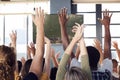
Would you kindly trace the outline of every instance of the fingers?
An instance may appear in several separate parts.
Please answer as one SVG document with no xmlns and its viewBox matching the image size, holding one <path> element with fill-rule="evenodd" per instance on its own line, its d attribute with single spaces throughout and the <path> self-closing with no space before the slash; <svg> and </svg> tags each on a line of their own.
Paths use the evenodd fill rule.
<svg viewBox="0 0 120 80">
<path fill-rule="evenodd" d="M 108 10 L 106 8 L 104 12 L 103 10 L 103 17 L 107 16 L 111 18 L 113 13 L 112 14 L 108 14 L 111 12 Z"/>
<path fill-rule="evenodd" d="M 100 21 L 100 23 L 103 23 L 103 20 L 99 18 L 98 17 L 98 21 Z"/>
<path fill-rule="evenodd" d="M 58 12 L 58 16 L 66 16 L 67 12 L 67 8 L 63 7 L 65 8 L 63 8 L 59 11 Z"/>
<path fill-rule="evenodd" d="M 112 17 L 113 13 L 111 13 L 110 18 Z"/>
<path fill-rule="evenodd" d="M 35 8 L 35 13 L 36 15 L 34 16 L 39 16 L 38 9 L 39 8 Z"/>
<path fill-rule="evenodd" d="M 85 27 L 84 24 L 80 25 L 79 23 L 75 23 L 75 24 L 72 28 L 72 32 L 75 33 L 79 27 L 82 27 L 82 32 L 84 27 Z"/>
</svg>

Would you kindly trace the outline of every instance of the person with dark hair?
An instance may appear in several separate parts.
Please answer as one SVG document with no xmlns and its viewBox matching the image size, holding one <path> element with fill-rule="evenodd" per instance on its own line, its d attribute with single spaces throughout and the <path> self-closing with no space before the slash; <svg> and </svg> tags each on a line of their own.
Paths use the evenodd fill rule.
<svg viewBox="0 0 120 80">
<path fill-rule="evenodd" d="M 113 75 L 113 80 L 118 80 L 120 75 L 119 74 L 118 61 L 116 59 L 112 59 L 113 66 L 113 70 L 112 77 Z M 114 40 L 112 45 L 116 50 L 119 60 L 120 60 L 120 50 L 118 46 L 118 43 L 115 41 Z"/>
<path fill-rule="evenodd" d="M 118 63 L 116 59 L 112 59 L 113 67 L 113 73 L 112 74 L 113 80 L 119 80 L 119 76 L 118 71 L 119 73 L 118 67 Z"/>
<path fill-rule="evenodd" d="M 90 66 L 91 70 L 97 70 L 98 68 L 98 63 L 100 58 L 100 54 L 98 50 L 94 47 L 90 46 L 87 46 L 87 50 L 89 58 Z"/>
<path fill-rule="evenodd" d="M 22 62 L 18 60 L 17 59 L 18 69 L 18 73 L 20 73 L 22 68 Z"/>
<path fill-rule="evenodd" d="M 14 50 L 14 48 L 3 45 L 1 45 L 0 48 L 0 80 L 15 80 L 14 77 L 15 77 L 14 74 L 15 69 L 16 57 Z"/>
<path fill-rule="evenodd" d="M 16 31 L 15 34 L 12 30 L 12 33 L 10 35 L 11 42 L 11 46 L 7 46 L 3 45 L 0 46 L 0 80 L 15 80 L 15 74 L 14 74 L 16 66 L 16 41 L 17 37 L 16 39 L 17 35 L 16 37 Z"/>
<path fill-rule="evenodd" d="M 89 57 L 89 62 L 92 73 L 92 80 L 111 80 L 112 78 L 112 74 L 111 76 L 112 72 L 112 68 L 111 53 L 111 38 L 109 26 L 110 25 L 110 21 L 112 14 L 110 16 L 108 10 L 106 9 L 103 13 L 103 19 L 99 19 L 101 23 L 105 26 L 105 32 L 104 47 L 104 53 L 103 60 L 101 64 L 100 69 L 98 66 L 100 57 L 100 53 L 99 52 L 95 47 L 89 46 L 87 48 L 88 55 Z"/>
<path fill-rule="evenodd" d="M 112 45 L 116 50 L 119 60 L 120 60 L 120 50 L 118 46 L 118 43 L 115 41 L 111 42 L 114 43 Z"/>
<path fill-rule="evenodd" d="M 50 79 L 52 80 L 56 80 L 56 75 L 58 68 L 56 67 L 52 67 L 50 73 Z"/>
<path fill-rule="evenodd" d="M 21 75 L 23 79 L 29 72 L 30 67 L 32 62 L 32 59 L 28 59 L 25 63 L 22 70 Z"/>
</svg>

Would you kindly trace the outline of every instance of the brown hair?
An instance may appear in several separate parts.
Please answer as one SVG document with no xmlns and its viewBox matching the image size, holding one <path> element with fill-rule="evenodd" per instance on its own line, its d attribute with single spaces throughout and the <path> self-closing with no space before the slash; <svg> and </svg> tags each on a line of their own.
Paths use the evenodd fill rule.
<svg viewBox="0 0 120 80">
<path fill-rule="evenodd" d="M 0 80 L 14 80 L 14 74 L 15 66 L 16 56 L 14 50 L 14 48 L 3 45 L 1 45 L 0 48 Z"/>
</svg>

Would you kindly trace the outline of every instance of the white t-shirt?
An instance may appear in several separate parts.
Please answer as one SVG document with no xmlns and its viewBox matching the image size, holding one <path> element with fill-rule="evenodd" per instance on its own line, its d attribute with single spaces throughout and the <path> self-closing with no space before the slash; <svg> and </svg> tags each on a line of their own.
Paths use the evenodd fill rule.
<svg viewBox="0 0 120 80">
<path fill-rule="evenodd" d="M 112 74 L 113 67 L 112 60 L 111 60 L 107 58 L 105 59 L 104 59 L 102 63 L 100 68 L 97 70 L 103 71 L 101 72 L 105 72 L 105 70 L 109 70 Z"/>
</svg>

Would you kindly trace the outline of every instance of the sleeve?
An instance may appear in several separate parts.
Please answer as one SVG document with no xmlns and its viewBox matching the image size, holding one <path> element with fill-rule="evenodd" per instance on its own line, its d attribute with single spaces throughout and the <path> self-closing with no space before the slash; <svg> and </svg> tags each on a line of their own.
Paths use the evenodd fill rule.
<svg viewBox="0 0 120 80">
<path fill-rule="evenodd" d="M 81 67 L 82 69 L 86 74 L 89 80 L 92 80 L 92 76 L 89 64 L 88 55 L 84 55 L 84 57 L 82 54 L 81 59 Z"/>
<path fill-rule="evenodd" d="M 30 72 L 30 73 L 27 74 L 29 75 L 25 76 L 26 77 L 22 79 L 25 80 L 38 80 L 38 78 L 34 73 Z"/>
<path fill-rule="evenodd" d="M 104 59 L 101 66 L 101 70 L 103 71 L 108 70 L 112 73 L 113 67 L 112 60 L 111 60 L 107 58 L 105 59 Z"/>
<path fill-rule="evenodd" d="M 56 76 L 56 80 L 64 80 L 64 78 L 66 71 L 66 67 L 68 60 L 70 57 L 70 55 L 66 54 L 64 54 L 60 62 Z"/>
</svg>

